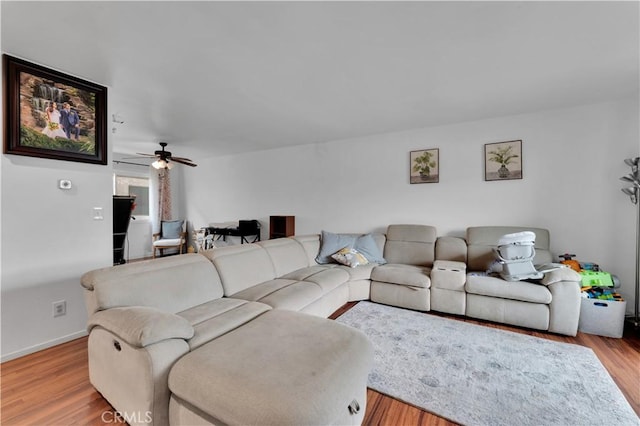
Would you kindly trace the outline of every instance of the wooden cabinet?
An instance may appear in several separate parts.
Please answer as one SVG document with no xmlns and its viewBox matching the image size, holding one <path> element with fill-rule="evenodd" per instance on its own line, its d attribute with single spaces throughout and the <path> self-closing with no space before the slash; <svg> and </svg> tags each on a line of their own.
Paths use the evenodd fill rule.
<svg viewBox="0 0 640 426">
<path fill-rule="evenodd" d="M 283 238 L 295 235 L 295 216 L 270 216 L 270 220 L 269 239 Z"/>
</svg>

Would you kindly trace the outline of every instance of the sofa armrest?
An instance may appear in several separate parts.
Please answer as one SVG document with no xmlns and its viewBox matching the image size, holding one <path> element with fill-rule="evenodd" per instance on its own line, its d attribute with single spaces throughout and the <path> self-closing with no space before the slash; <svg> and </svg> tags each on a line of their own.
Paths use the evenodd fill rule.
<svg viewBox="0 0 640 426">
<path fill-rule="evenodd" d="M 576 336 L 578 328 L 581 304 L 581 299 L 580 284 L 575 281 L 559 281 L 548 285 L 547 287 L 551 293 L 552 297 L 552 301 L 549 305 L 549 331 L 552 332 L 572 336 Z"/>
<path fill-rule="evenodd" d="M 467 243 L 463 238 L 447 236 L 438 237 L 435 244 L 435 260 L 441 260 L 454 261 L 466 263 L 467 259 Z"/>
<path fill-rule="evenodd" d="M 541 283 L 548 286 L 554 283 L 564 281 L 581 282 L 581 276 L 579 273 L 568 267 L 560 267 L 562 268 L 555 269 L 545 273 Z"/>
<path fill-rule="evenodd" d="M 464 291 L 464 287 L 466 280 L 466 266 L 463 262 L 442 260 L 436 260 L 431 271 L 431 275 L 432 288 L 437 288 L 458 291 Z"/>
<path fill-rule="evenodd" d="M 190 339 L 194 334 L 194 329 L 187 320 L 177 315 L 159 310 L 151 307 L 136 306 L 134 307 L 119 307 L 97 312 L 90 317 L 88 324 L 89 331 L 93 328 L 98 326 L 110 331 L 131 345 L 137 347 L 145 347 L 164 340 L 175 338 Z"/>
</svg>

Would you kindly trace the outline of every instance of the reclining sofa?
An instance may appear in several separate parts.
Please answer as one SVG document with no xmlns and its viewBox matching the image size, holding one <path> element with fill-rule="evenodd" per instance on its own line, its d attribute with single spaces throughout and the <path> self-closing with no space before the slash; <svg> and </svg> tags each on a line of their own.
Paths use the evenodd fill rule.
<svg viewBox="0 0 640 426">
<path fill-rule="evenodd" d="M 501 235 L 524 230 L 536 233 L 536 263 L 551 262 L 548 230 L 535 228 L 493 227 L 468 227 L 466 238 L 438 237 L 434 227 L 423 225 L 389 225 L 386 234 L 346 235 L 343 241 L 364 241 L 365 252 L 379 250 L 377 261 L 355 267 L 330 262 L 329 234 L 300 236 L 212 249 L 198 254 L 181 255 L 101 269 L 86 273 L 81 279 L 89 315 L 89 371 L 91 384 L 132 424 L 361 424 L 366 406 L 366 384 L 372 361 L 372 348 L 366 337 L 358 331 L 325 318 L 350 301 L 366 300 L 421 311 L 432 310 L 575 336 L 580 309 L 579 278 L 564 274 L 543 278 L 542 283 L 508 282 L 484 273 L 494 258 L 492 251 Z"/>
</svg>

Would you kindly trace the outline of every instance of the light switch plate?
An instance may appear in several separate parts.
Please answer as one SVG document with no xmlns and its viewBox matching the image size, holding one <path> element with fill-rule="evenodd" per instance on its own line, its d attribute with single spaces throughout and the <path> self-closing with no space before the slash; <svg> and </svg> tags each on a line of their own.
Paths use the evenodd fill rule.
<svg viewBox="0 0 640 426">
<path fill-rule="evenodd" d="M 93 210 L 93 219 L 96 220 L 104 220 L 103 212 L 103 208 L 101 207 L 94 207 Z"/>
</svg>

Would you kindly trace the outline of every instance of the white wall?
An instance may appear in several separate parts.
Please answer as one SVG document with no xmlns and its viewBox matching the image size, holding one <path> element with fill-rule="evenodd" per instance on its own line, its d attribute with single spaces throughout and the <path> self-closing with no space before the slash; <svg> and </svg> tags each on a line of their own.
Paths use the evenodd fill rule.
<svg viewBox="0 0 640 426">
<path fill-rule="evenodd" d="M 635 208 L 621 191 L 619 177 L 630 172 L 621 160 L 640 154 L 640 139 L 638 99 L 575 108 L 443 126 L 345 141 L 325 143 L 199 161 L 199 166 L 173 173 L 174 216 L 187 218 L 196 228 L 211 222 L 255 218 L 263 222 L 263 238 L 268 235 L 268 216 L 275 214 L 295 214 L 297 233 L 384 231 L 389 223 L 421 223 L 435 225 L 441 235 L 462 235 L 466 226 L 489 224 L 525 225 L 547 227 L 552 231 L 552 248 L 555 253 L 575 252 L 581 260 L 594 261 L 622 278 L 622 292 L 631 307 L 633 296 L 635 236 Z M 86 271 L 112 264 L 112 167 L 3 155 L 0 164 L 1 196 L 1 351 L 2 361 L 83 335 L 87 323 L 79 278 Z M 483 143 L 523 139 L 524 177 L 521 181 L 487 182 L 483 181 Z M 409 150 L 440 147 L 440 184 L 408 184 Z M 52 319 L 52 302 L 67 300 L 67 316 Z M 58 179 L 72 179 L 75 189 L 64 192 L 57 187 Z M 104 207 L 104 221 L 92 220 L 92 207 Z"/>
<path fill-rule="evenodd" d="M 112 171 L 110 166 L 105 166 L 7 155 L 3 155 L 1 162 L 2 217 L 1 232 L 2 249 L 1 294 L 1 352 L 3 361 L 45 347 L 81 336 L 85 333 L 87 316 L 80 284 L 80 276 L 87 271 L 112 264 Z M 53 319 L 52 303 L 61 300 L 67 301 L 67 315 Z M 73 186 L 71 190 L 60 190 L 57 185 L 59 179 L 70 179 Z M 93 207 L 103 207 L 104 221 L 93 221 Z"/>
<path fill-rule="evenodd" d="M 623 184 L 618 178 L 629 172 L 622 159 L 640 155 L 640 139 L 638 98 L 620 101 L 422 129 L 350 140 L 302 146 L 210 159 L 184 175 L 187 218 L 197 227 L 216 222 L 249 218 L 259 219 L 263 224 L 263 238 L 268 235 L 268 216 L 273 215 L 296 215 L 296 234 L 317 233 L 322 229 L 335 232 L 384 231 L 389 223 L 422 223 L 436 226 L 440 234 L 462 236 L 467 225 L 518 225 L 550 228 L 554 254 L 573 252 L 581 260 L 595 262 L 621 278 L 623 294 L 632 306 L 635 262 L 635 208 L 620 190 Z M 485 182 L 483 175 L 483 144 L 515 139 L 523 139 L 523 180 Z M 409 150 L 440 148 L 440 184 L 409 184 Z"/>
</svg>

